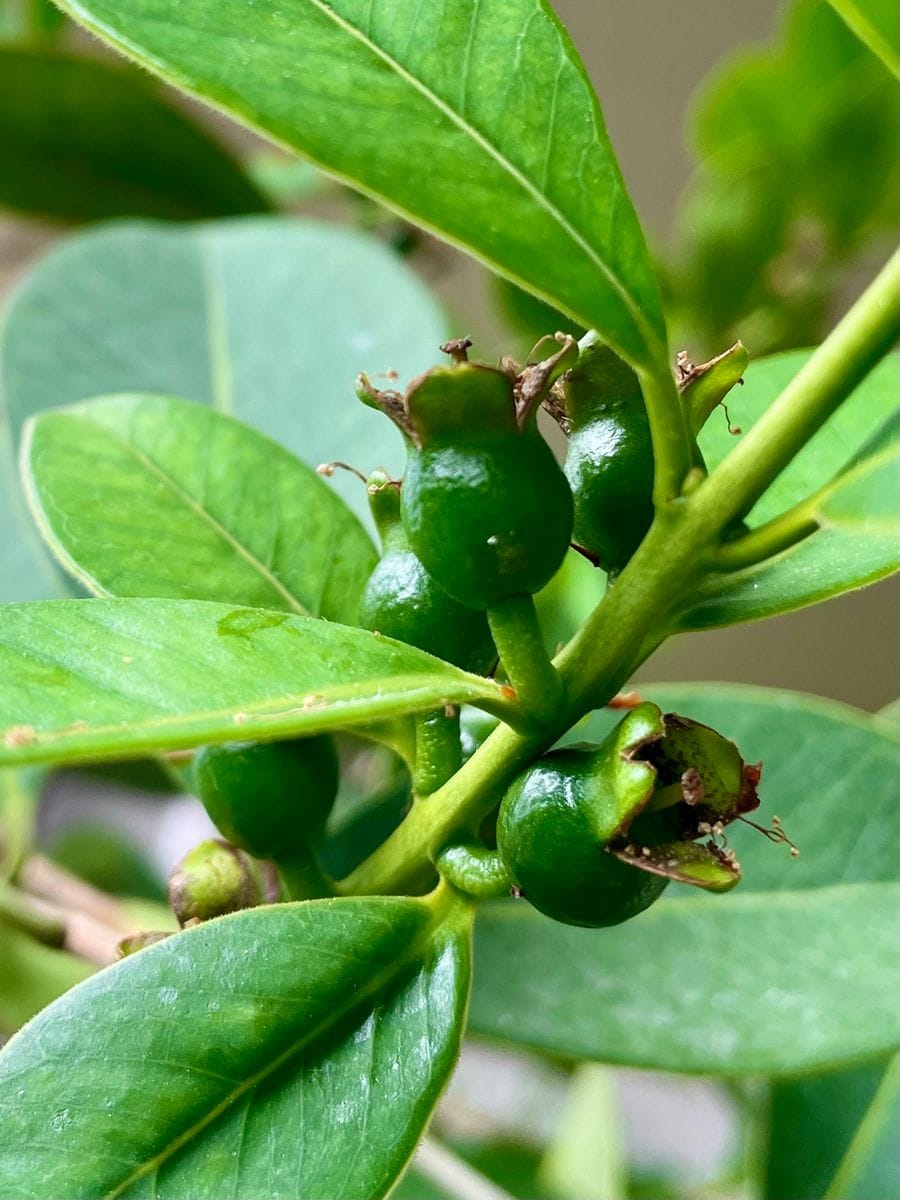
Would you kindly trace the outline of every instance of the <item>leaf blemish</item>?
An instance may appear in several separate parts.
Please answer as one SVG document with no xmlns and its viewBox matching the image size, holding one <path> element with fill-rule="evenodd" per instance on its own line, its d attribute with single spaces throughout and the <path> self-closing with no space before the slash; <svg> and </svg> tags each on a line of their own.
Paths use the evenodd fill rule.
<svg viewBox="0 0 900 1200">
<path fill-rule="evenodd" d="M 238 609 L 221 618 L 217 623 L 217 636 L 232 636 L 248 639 L 255 633 L 263 630 L 280 626 L 288 620 L 289 614 L 249 609 Z"/>
</svg>

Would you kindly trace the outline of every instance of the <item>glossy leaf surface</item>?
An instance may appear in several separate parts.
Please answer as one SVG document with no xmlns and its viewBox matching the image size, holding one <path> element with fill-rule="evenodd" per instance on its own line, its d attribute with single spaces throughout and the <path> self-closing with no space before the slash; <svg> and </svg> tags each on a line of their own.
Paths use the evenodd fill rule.
<svg viewBox="0 0 900 1200">
<path fill-rule="evenodd" d="M 88 590 L 100 595 L 219 600 L 354 623 L 360 593 L 377 559 L 367 533 L 320 476 L 275 443 L 233 419 L 199 405 L 164 397 L 129 395 L 101 399 L 39 415 L 26 428 L 22 465 L 25 487 L 38 525 L 57 558 Z"/>
<path fill-rule="evenodd" d="M 144 753 L 219 741 L 276 738 L 350 727 L 465 700 L 503 707 L 505 689 L 492 681 L 457 670 L 417 650 L 363 630 L 281 612 L 194 601 L 138 600 L 73 600 L 0 605 L 0 760 L 0 764 L 137 757 Z"/>
<path fill-rule="evenodd" d="M 769 561 L 727 576 L 713 577 L 699 588 L 693 609 L 679 620 L 682 628 L 701 628 L 760 618 L 790 611 L 865 585 L 895 572 L 900 564 L 896 527 L 900 514 L 896 450 L 900 427 L 897 423 L 897 397 L 900 386 L 900 360 L 894 355 L 881 362 L 777 479 L 756 505 L 748 520 L 753 527 L 781 514 L 830 483 L 829 491 L 809 510 L 822 526 L 799 544 Z M 745 434 L 809 357 L 801 350 L 750 363 L 744 387 L 729 395 L 729 413 Z M 734 442 L 723 414 L 713 413 L 699 440 L 711 469 L 722 460 Z"/>
<path fill-rule="evenodd" d="M 4 47 L 0 49 L 0 143 L 5 149 L 0 164 L 0 206 L 60 220 L 98 220 L 115 217 L 154 217 L 172 219 L 197 219 L 263 211 L 271 206 L 238 165 L 206 132 L 160 96 L 160 91 L 140 73 L 100 60 L 32 48 Z"/>
<path fill-rule="evenodd" d="M 398 476 L 404 463 L 401 439 L 390 421 L 359 404 L 352 385 L 358 372 L 396 370 L 404 380 L 434 364 L 446 332 L 444 317 L 426 289 L 404 263 L 373 237 L 319 222 L 260 217 L 184 228 L 137 223 L 91 230 L 48 253 L 13 296 L 0 337 L 0 390 L 15 444 L 28 417 L 45 409 L 115 392 L 153 392 L 198 401 L 240 418 L 282 444 L 310 466 L 338 458 L 367 470 L 382 465 Z M 329 483 L 359 515 L 368 515 L 367 496 L 359 481 L 340 471 Z"/>
<path fill-rule="evenodd" d="M 456 1058 L 468 996 L 469 925 L 456 914 L 452 926 L 436 926 L 431 904 L 419 900 L 378 898 L 312 902 L 251 910 L 198 926 L 129 957 L 61 998 L 11 1042 L 0 1059 L 0 1191 L 22 1197 L 164 1196 L 190 1198 L 381 1197 L 406 1164 Z M 64 1075 L 52 1064 L 65 1057 Z"/>
<path fill-rule="evenodd" d="M 192 4 L 190 22 L 185 24 L 177 0 L 69 0 L 64 9 L 94 32 L 172 82 L 208 100 L 310 158 L 313 162 L 479 257 L 490 266 L 597 330 L 632 363 L 664 357 L 664 327 L 658 291 L 643 239 L 610 146 L 597 100 L 574 48 L 544 0 L 449 0 L 438 8 L 410 0 L 332 0 L 267 0 L 250 8 L 240 0 L 204 0 Z"/>
<path fill-rule="evenodd" d="M 729 837 L 743 868 L 742 885 L 726 896 L 688 896 L 674 884 L 656 905 L 625 926 L 597 933 L 554 926 L 521 903 L 506 902 L 489 907 L 479 920 L 472 1025 L 477 1032 L 570 1055 L 668 1070 L 781 1073 L 822 1068 L 893 1050 L 900 1038 L 893 986 L 897 971 L 896 912 L 897 766 L 896 741 L 878 720 L 844 707 L 797 694 L 719 685 L 658 685 L 641 693 L 663 707 L 711 724 L 737 742 L 748 761 L 763 760 L 759 824 L 777 814 L 802 853 L 796 860 L 745 825 L 729 826 Z M 573 731 L 571 739 L 597 741 L 617 718 L 604 711 Z"/>
</svg>

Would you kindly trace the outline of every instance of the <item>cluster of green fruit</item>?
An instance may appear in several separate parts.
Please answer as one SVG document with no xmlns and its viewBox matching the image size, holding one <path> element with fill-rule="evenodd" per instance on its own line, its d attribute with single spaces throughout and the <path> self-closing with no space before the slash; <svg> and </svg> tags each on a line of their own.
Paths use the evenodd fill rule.
<svg viewBox="0 0 900 1200">
<path fill-rule="evenodd" d="M 532 597 L 551 580 L 572 543 L 615 580 L 653 523 L 653 460 L 649 425 L 637 375 L 600 342 L 579 348 L 572 339 L 558 334 L 551 354 L 520 369 L 510 364 L 494 367 L 468 361 L 466 339 L 443 346 L 453 361 L 419 376 L 403 394 L 376 390 L 361 376 L 359 398 L 387 414 L 404 434 L 408 454 L 403 483 L 378 470 L 367 478 L 371 509 L 382 540 L 382 555 L 362 595 L 359 624 L 480 674 L 499 664 L 520 698 L 525 719 L 537 720 L 559 702 L 558 680 L 541 642 Z M 725 824 L 756 806 L 755 769 L 745 765 L 733 744 L 705 727 L 642 704 L 630 711 L 602 746 L 551 752 L 512 782 L 485 842 L 454 844 L 437 856 L 438 871 L 454 885 L 478 896 L 512 889 L 557 921 L 594 926 L 615 924 L 648 907 L 671 878 L 717 891 L 732 887 L 740 871 L 720 837 Z M 213 821 L 230 844 L 212 842 L 192 852 L 174 874 L 170 895 L 182 923 L 285 895 L 326 896 L 333 888 L 318 866 L 317 853 L 339 784 L 334 741 L 321 736 L 271 744 L 233 744 L 203 748 L 194 759 L 194 784 Z M 459 713 L 443 710 L 416 718 L 414 793 L 419 800 L 439 788 L 462 763 Z M 694 433 L 742 372 L 746 357 L 738 347 L 710 372 L 696 371 L 681 395 Z M 543 405 L 569 436 L 565 466 L 560 467 L 536 423 Z M 259 870 L 259 859 L 277 863 L 284 892 Z"/>
</svg>

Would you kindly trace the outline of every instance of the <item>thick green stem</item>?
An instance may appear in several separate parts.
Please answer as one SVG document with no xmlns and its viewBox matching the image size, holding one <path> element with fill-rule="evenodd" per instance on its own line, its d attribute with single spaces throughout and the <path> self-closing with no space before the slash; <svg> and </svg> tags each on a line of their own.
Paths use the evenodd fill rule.
<svg viewBox="0 0 900 1200">
<path fill-rule="evenodd" d="M 561 683 L 544 645 L 533 597 L 529 595 L 518 595 L 510 598 L 487 612 L 489 625 L 503 667 L 511 684 L 516 691 L 519 704 L 526 715 L 537 723 L 549 718 L 559 707 L 562 697 Z"/>
<path fill-rule="evenodd" d="M 721 529 L 746 515 L 765 490 L 900 337 L 900 252 L 895 254 L 865 292 L 782 393 L 697 492 L 698 501 L 715 510 Z"/>
<path fill-rule="evenodd" d="M 415 767 L 413 775 L 414 792 L 419 796 L 428 796 L 445 783 L 460 767 L 462 760 L 462 749 L 460 737 L 460 722 L 458 709 L 451 707 L 449 712 L 442 710 L 421 714 L 415 718 Z"/>
</svg>

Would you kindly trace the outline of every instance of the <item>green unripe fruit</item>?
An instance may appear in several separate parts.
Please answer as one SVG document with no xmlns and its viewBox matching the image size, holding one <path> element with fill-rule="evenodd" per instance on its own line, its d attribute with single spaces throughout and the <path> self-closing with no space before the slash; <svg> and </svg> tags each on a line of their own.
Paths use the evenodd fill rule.
<svg viewBox="0 0 900 1200">
<path fill-rule="evenodd" d="M 373 390 L 363 378 L 360 385 L 361 398 L 385 411 L 406 434 L 409 454 L 401 496 L 402 517 L 411 548 L 430 576 L 457 602 L 472 609 L 493 610 L 509 599 L 538 592 L 556 572 L 570 543 L 573 513 L 572 499 L 566 479 L 536 425 L 536 408 L 555 376 L 575 354 L 575 342 L 563 338 L 564 347 L 549 359 L 526 368 L 516 376 L 498 369 L 465 361 L 465 341 L 444 347 L 455 357 L 455 366 L 436 368 L 415 380 L 404 396 Z"/>
<path fill-rule="evenodd" d="M 665 878 L 639 870 L 620 861 L 606 850 L 606 842 L 594 826 L 584 793 L 593 756 L 577 751 L 561 751 L 548 756 L 513 782 L 500 807 L 497 828 L 498 851 L 514 882 L 533 906 L 552 919 L 568 924 L 592 927 L 612 926 L 636 916 L 658 898 L 668 882 Z"/>
<path fill-rule="evenodd" d="M 711 891 L 727 891 L 741 879 L 735 856 L 719 842 L 725 826 L 756 807 L 760 767 L 745 764 L 736 746 L 713 729 L 674 714 L 663 715 L 657 705 L 642 702 L 627 714 L 600 747 L 554 751 L 517 776 L 501 802 L 497 823 L 497 848 L 515 884 L 536 908 L 560 922 L 588 926 L 614 925 L 636 915 L 654 901 L 670 879 Z M 695 844 L 696 837 L 710 836 L 704 845 Z"/>
<path fill-rule="evenodd" d="M 410 547 L 401 519 L 399 489 L 389 482 L 383 472 L 375 472 L 369 479 L 370 504 L 383 542 L 383 554 L 367 583 L 360 602 L 359 623 L 364 627 L 417 647 L 465 670 L 484 673 L 493 665 L 496 655 L 486 617 L 451 598 L 430 575 Z"/>
<path fill-rule="evenodd" d="M 206 920 L 274 900 L 277 896 L 277 881 L 265 864 L 257 864 L 242 850 L 225 842 L 213 839 L 200 843 L 187 853 L 173 871 L 168 884 L 169 902 L 180 924 Z"/>
<path fill-rule="evenodd" d="M 576 366 L 566 375 L 563 387 L 570 432 L 565 471 L 574 496 L 575 510 L 573 535 L 575 542 L 589 552 L 606 572 L 615 572 L 624 567 L 650 528 L 654 514 L 652 498 L 654 466 L 650 428 L 638 377 L 609 347 L 596 343 L 583 351 Z"/>
<path fill-rule="evenodd" d="M 193 773 L 196 792 L 217 828 L 231 842 L 260 858 L 285 859 L 301 854 L 320 839 L 337 793 L 339 774 L 337 753 L 332 737 L 323 735 L 270 743 L 239 742 L 205 746 L 195 756 Z"/>
<path fill-rule="evenodd" d="M 457 601 L 472 608 L 489 609 L 516 595 L 536 593 L 554 576 L 568 548 L 572 526 L 572 498 L 565 479 L 548 446 L 537 433 L 483 438 L 476 442 L 439 445 L 410 456 L 403 492 L 403 515 L 410 542 L 427 569 Z"/>
</svg>

